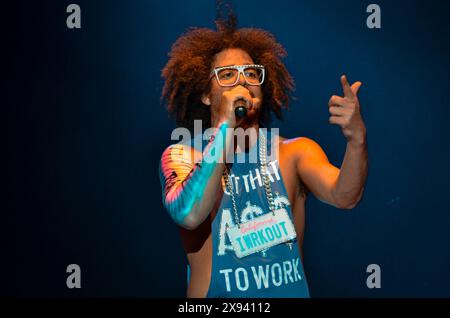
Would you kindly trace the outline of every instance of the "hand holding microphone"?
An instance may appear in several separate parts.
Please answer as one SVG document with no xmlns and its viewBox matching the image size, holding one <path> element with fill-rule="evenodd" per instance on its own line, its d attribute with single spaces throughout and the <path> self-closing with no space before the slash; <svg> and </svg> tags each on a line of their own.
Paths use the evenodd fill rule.
<svg viewBox="0 0 450 318">
<path fill-rule="evenodd" d="M 239 85 L 229 90 L 223 91 L 220 100 L 220 107 L 212 110 L 214 112 L 213 117 L 214 121 L 212 123 L 213 127 L 219 127 L 221 122 L 226 121 L 230 128 L 234 128 L 241 124 L 244 118 L 254 115 L 255 110 L 259 109 L 261 101 L 261 97 L 254 97 L 250 90 L 241 85 Z"/>
</svg>

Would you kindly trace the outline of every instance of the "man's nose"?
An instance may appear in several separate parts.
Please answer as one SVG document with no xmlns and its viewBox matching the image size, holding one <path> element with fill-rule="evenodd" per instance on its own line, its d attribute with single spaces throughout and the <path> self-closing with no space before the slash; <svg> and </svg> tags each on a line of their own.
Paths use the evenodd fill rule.
<svg viewBox="0 0 450 318">
<path fill-rule="evenodd" d="M 238 74 L 239 78 L 238 84 L 242 85 L 243 86 L 247 85 L 246 84 L 246 81 L 244 75 L 244 74 L 245 73 L 241 72 Z"/>
</svg>

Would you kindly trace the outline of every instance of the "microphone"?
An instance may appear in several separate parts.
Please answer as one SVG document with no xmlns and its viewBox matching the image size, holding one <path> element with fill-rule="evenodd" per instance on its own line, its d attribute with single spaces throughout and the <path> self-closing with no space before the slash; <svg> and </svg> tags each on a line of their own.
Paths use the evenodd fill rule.
<svg viewBox="0 0 450 318">
<path fill-rule="evenodd" d="M 241 99 L 239 99 L 236 103 L 237 107 L 235 109 L 235 114 L 236 118 L 242 118 L 246 117 L 247 113 L 246 103 L 245 100 Z"/>
</svg>

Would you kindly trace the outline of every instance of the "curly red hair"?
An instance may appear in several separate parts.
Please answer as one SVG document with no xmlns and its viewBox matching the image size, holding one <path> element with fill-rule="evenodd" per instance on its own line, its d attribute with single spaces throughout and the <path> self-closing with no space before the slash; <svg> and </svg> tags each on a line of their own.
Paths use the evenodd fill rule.
<svg viewBox="0 0 450 318">
<path fill-rule="evenodd" d="M 176 119 L 177 126 L 192 129 L 194 119 L 201 119 L 204 128 L 211 127 L 211 117 L 210 108 L 202 103 L 201 96 L 210 89 L 209 83 L 211 68 L 216 54 L 228 48 L 238 48 L 247 52 L 252 58 L 254 63 L 265 65 L 266 75 L 265 81 L 261 88 L 264 95 L 259 123 L 263 127 L 270 123 L 271 118 L 270 113 L 274 113 L 278 119 L 282 119 L 282 108 L 288 108 L 291 93 L 294 89 L 294 82 L 286 67 L 281 61 L 287 54 L 282 45 L 278 43 L 271 33 L 261 29 L 251 28 L 236 29 L 237 21 L 235 15 L 230 15 L 227 21 L 221 20 L 216 21 L 217 31 L 205 28 L 190 28 L 186 33 L 179 37 L 173 45 L 169 54 L 169 59 L 162 72 L 162 76 L 165 80 L 161 98 L 166 100 L 168 112 Z"/>
</svg>

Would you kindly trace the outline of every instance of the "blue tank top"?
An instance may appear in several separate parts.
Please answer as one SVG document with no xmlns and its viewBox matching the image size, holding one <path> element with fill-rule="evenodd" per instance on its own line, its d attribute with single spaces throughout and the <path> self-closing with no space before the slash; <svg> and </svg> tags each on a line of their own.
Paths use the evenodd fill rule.
<svg viewBox="0 0 450 318">
<path fill-rule="evenodd" d="M 213 247 L 211 277 L 207 297 L 230 297 L 237 298 L 246 297 L 250 298 L 267 297 L 273 298 L 280 297 L 310 297 L 297 241 L 290 244 L 285 243 L 274 246 L 263 252 L 259 252 L 240 258 L 236 256 L 226 232 L 227 224 L 230 228 L 236 224 L 231 196 L 227 188 L 223 185 L 224 193 L 221 204 L 211 225 L 211 231 Z M 236 153 L 230 173 L 238 214 L 241 220 L 249 220 L 253 218 L 270 212 L 261 174 L 259 161 L 251 164 L 247 158 L 259 154 L 259 141 L 246 152 Z M 274 158 L 270 161 L 268 156 L 267 169 L 276 208 L 285 208 L 293 222 L 291 207 L 278 164 L 278 158 Z M 270 130 L 266 131 L 267 153 L 269 155 L 273 147 L 273 140 Z M 202 146 L 207 146 L 205 140 Z"/>
</svg>

